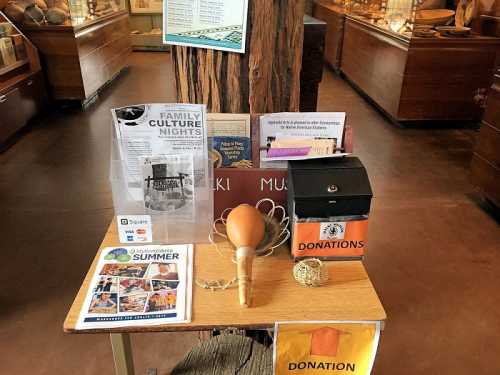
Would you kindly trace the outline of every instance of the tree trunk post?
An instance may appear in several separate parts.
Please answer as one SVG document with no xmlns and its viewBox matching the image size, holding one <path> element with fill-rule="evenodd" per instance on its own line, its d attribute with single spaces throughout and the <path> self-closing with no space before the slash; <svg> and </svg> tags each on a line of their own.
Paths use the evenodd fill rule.
<svg viewBox="0 0 500 375">
<path fill-rule="evenodd" d="M 300 97 L 300 75 L 302 59 L 304 0 L 249 0 L 247 24 L 246 54 L 242 54 L 198 48 L 178 46 L 172 46 L 172 58 L 174 67 L 177 99 L 181 103 L 191 103 L 206 104 L 208 112 L 251 113 L 265 113 L 285 111 L 299 111 Z"/>
</svg>

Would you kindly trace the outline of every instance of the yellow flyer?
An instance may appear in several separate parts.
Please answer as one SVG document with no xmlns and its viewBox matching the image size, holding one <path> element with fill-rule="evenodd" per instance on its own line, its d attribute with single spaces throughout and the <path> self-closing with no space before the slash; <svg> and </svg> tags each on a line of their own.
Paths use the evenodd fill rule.
<svg viewBox="0 0 500 375">
<path fill-rule="evenodd" d="M 299 374 L 316 375 L 337 374 L 370 375 L 376 355 L 380 334 L 380 322 L 329 321 L 327 322 L 279 322 L 275 325 L 274 348 L 274 375 L 288 375 Z"/>
</svg>

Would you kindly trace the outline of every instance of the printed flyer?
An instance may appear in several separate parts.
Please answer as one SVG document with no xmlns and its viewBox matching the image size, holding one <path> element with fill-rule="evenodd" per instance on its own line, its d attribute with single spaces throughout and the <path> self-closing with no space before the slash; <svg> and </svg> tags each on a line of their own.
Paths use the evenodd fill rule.
<svg viewBox="0 0 500 375">
<path fill-rule="evenodd" d="M 327 321 L 317 322 L 279 322 L 275 325 L 274 348 L 274 375 L 302 374 L 317 375 L 335 374 L 370 375 L 376 356 L 380 334 L 380 322 L 358 321 Z"/>
<path fill-rule="evenodd" d="M 154 325 L 189 322 L 191 318 L 192 276 L 193 245 L 150 245 L 152 246 L 110 247 L 103 249 L 96 268 L 76 326 L 78 330 L 88 329 Z"/>
<path fill-rule="evenodd" d="M 142 159 L 143 179 L 144 207 L 153 211 L 170 212 L 180 210 L 187 217 L 191 217 L 194 213 L 193 201 L 194 197 L 194 179 L 193 154 L 180 154 L 155 157 L 147 157 Z"/>
<path fill-rule="evenodd" d="M 314 113 L 277 113 L 260 116 L 260 152 L 261 168 L 286 168 L 286 160 L 299 160 L 330 157 L 337 157 L 346 155 L 342 150 L 342 144 L 345 122 L 345 112 L 316 112 Z"/>
<path fill-rule="evenodd" d="M 248 7 L 248 0 L 164 0 L 163 24 L 164 34 L 164 43 L 169 44 L 214 49 L 233 52 L 245 53 L 246 27 Z"/>
<path fill-rule="evenodd" d="M 214 168 L 252 168 L 251 135 L 250 115 L 246 114 L 209 114 L 207 122 L 208 126 L 208 135 L 211 146 L 210 153 Z"/>
<path fill-rule="evenodd" d="M 190 172 L 195 187 L 209 191 L 208 150 L 206 111 L 204 105 L 185 104 L 143 104 L 111 109 L 113 117 L 120 157 L 124 164 L 125 170 L 124 174 L 126 179 L 130 196 L 139 201 L 143 201 L 145 197 L 144 186 L 144 157 L 166 158 L 163 167 L 157 166 L 152 172 L 157 172 L 156 186 L 160 186 L 160 179 L 171 181 L 178 180 L 179 173 L 187 174 L 180 170 L 180 165 L 176 158 L 167 159 L 167 156 L 192 155 L 192 168 L 188 164 L 184 164 Z"/>
</svg>

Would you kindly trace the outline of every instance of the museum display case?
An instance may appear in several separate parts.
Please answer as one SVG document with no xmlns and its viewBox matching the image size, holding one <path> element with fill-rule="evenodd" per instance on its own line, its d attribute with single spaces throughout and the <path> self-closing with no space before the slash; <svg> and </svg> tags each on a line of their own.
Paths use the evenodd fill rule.
<svg viewBox="0 0 500 375">
<path fill-rule="evenodd" d="M 58 100 L 78 100 L 85 104 L 91 102 L 101 88 L 124 68 L 127 56 L 131 49 L 127 10 L 125 0 L 40 0 L 28 5 L 20 0 L 9 1 L 4 9 L 6 16 L 18 26 L 40 51 L 51 98 Z"/>
<path fill-rule="evenodd" d="M 418 5 L 417 0 L 382 0 L 352 0 L 347 3 L 345 7 L 350 16 L 373 25 L 387 31 L 410 36 L 415 20 L 416 9 Z"/>
<path fill-rule="evenodd" d="M 69 21 L 74 26 L 78 26 L 83 25 L 87 22 L 96 20 L 102 17 L 110 15 L 120 11 L 126 10 L 125 0 L 70 0 L 68 6 L 69 4 L 70 17 Z"/>
<path fill-rule="evenodd" d="M 500 39 L 475 33 L 466 26 L 472 21 L 469 11 L 443 9 L 444 5 L 436 1 L 400 0 L 396 1 L 358 0 L 336 4 L 332 1 L 318 0 L 315 5 L 314 16 L 328 23 L 325 51 L 325 60 L 349 80 L 364 95 L 395 122 L 409 122 L 426 120 L 447 121 L 479 121 L 483 110 L 474 99 L 478 92 L 489 88 L 494 71 L 496 55 L 500 45 Z"/>
<path fill-rule="evenodd" d="M 33 2 L 27 2 L 20 0 L 13 0 L 6 3 L 3 10 L 7 17 L 12 21 L 18 25 L 31 26 L 58 25 L 73 26 L 82 26 L 89 22 L 93 22 L 101 18 L 126 9 L 126 5 L 125 0 L 37 0 Z"/>
<path fill-rule="evenodd" d="M 93 100 L 101 87 L 114 78 L 126 65 L 127 57 L 131 50 L 130 35 L 128 20 L 128 14 L 126 10 L 119 10 L 96 18 L 69 25 L 24 25 L 24 31 L 41 52 L 44 62 L 44 67 L 50 89 L 51 96 L 57 100 L 80 100 L 84 106 Z"/>
<path fill-rule="evenodd" d="M 33 117 L 42 110 L 46 100 L 46 96 L 44 82 L 37 50 L 30 42 L 0 10 L 0 114 L 0 141 L 1 145 L 20 129 Z"/>
</svg>

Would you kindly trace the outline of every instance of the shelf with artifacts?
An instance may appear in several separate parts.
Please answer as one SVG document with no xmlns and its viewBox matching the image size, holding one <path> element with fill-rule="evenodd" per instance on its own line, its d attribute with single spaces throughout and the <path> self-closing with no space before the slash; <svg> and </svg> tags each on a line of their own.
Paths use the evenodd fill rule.
<svg viewBox="0 0 500 375">
<path fill-rule="evenodd" d="M 58 100 L 79 100 L 84 105 L 92 101 L 102 87 L 117 76 L 125 66 L 127 57 L 131 50 L 128 14 L 124 0 L 78 0 L 74 1 L 60 0 L 50 1 L 38 0 L 33 4 L 26 7 L 15 2 L 9 2 L 5 9 L 12 20 L 16 23 L 39 50 L 43 61 L 43 65 L 52 98 Z"/>
<path fill-rule="evenodd" d="M 37 49 L 0 10 L 0 114 L 0 146 L 4 146 L 6 142 L 32 118 L 41 112 L 46 102 L 46 92 Z"/>
<path fill-rule="evenodd" d="M 132 47 L 133 51 L 170 51 L 170 46 L 163 43 L 163 4 L 162 0 L 130 0 L 130 23 Z"/>
<path fill-rule="evenodd" d="M 366 97 L 396 122 L 441 121 L 479 121 L 483 110 L 474 100 L 476 93 L 489 87 L 495 66 L 495 57 L 500 45 L 500 39 L 481 35 L 466 27 L 473 20 L 462 12 L 460 20 L 453 10 L 439 9 L 424 9 L 431 6 L 444 7 L 437 3 L 401 0 L 386 1 L 372 0 L 355 1 L 344 4 L 344 24 L 342 30 L 342 42 L 338 69 Z M 325 0 L 316 2 L 316 7 L 323 6 Z M 449 26 L 451 22 L 462 26 Z"/>
</svg>

